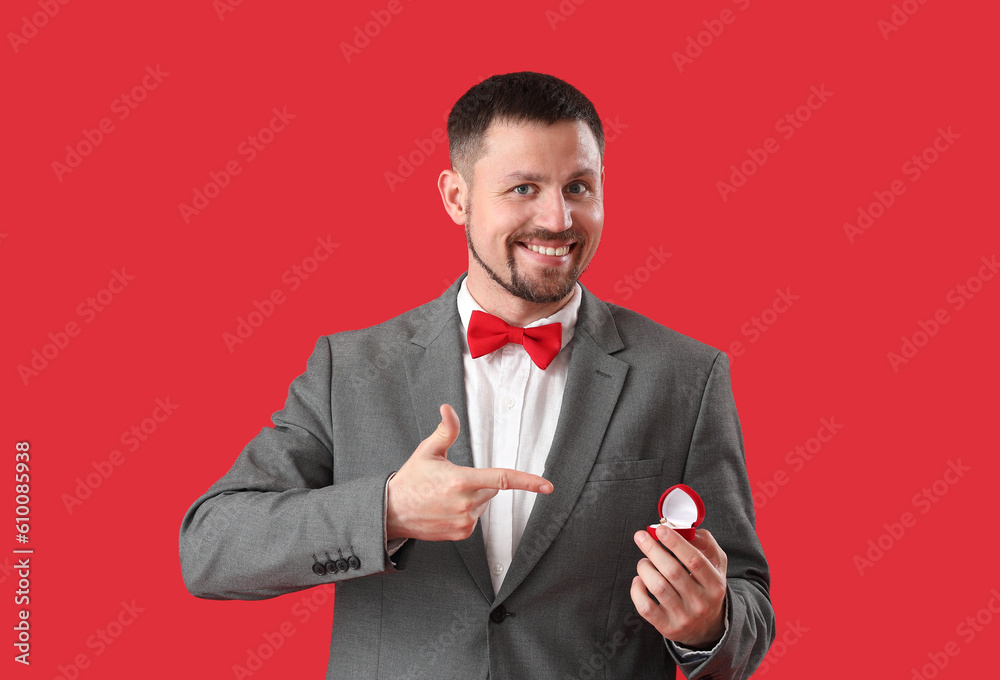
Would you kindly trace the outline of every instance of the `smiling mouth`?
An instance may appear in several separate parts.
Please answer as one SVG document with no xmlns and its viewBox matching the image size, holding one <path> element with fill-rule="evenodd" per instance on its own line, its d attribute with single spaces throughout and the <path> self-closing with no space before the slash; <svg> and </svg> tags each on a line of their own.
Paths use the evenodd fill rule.
<svg viewBox="0 0 1000 680">
<path fill-rule="evenodd" d="M 573 248 L 577 244 L 573 243 L 557 247 L 554 247 L 536 244 L 530 244 L 522 242 L 518 242 L 518 245 L 533 252 L 543 255 L 554 256 L 559 257 L 567 255 Z"/>
</svg>

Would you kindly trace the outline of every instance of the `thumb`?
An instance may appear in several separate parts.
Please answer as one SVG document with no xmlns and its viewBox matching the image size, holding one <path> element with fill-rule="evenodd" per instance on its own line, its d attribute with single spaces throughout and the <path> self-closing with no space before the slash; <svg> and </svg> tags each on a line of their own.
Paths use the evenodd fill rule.
<svg viewBox="0 0 1000 680">
<path fill-rule="evenodd" d="M 446 458 L 448 448 L 456 441 L 460 428 L 460 424 L 456 411 L 448 404 L 443 404 L 440 408 L 442 419 L 435 431 L 425 440 L 426 450 L 429 455 Z"/>
</svg>

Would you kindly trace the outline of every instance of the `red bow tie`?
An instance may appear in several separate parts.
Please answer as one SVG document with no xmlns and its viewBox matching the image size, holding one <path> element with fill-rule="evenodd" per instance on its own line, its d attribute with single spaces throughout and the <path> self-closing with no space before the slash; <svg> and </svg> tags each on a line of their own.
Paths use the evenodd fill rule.
<svg viewBox="0 0 1000 680">
<path fill-rule="evenodd" d="M 560 351 L 562 343 L 562 323 L 555 323 L 527 328 L 511 326 L 498 317 L 475 309 L 469 322 L 467 337 L 472 357 L 478 358 L 505 346 L 508 342 L 522 344 L 532 360 L 540 369 L 546 369 Z"/>
</svg>

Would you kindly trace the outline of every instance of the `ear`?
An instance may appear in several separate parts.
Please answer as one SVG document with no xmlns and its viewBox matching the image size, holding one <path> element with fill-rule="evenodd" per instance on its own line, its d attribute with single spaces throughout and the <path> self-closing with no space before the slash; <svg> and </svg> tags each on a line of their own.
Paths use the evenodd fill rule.
<svg viewBox="0 0 1000 680">
<path fill-rule="evenodd" d="M 446 211 L 455 223 L 464 226 L 467 220 L 467 216 L 464 207 L 466 200 L 470 199 L 465 181 L 457 171 L 450 169 L 441 172 L 438 181 L 438 188 Z"/>
</svg>

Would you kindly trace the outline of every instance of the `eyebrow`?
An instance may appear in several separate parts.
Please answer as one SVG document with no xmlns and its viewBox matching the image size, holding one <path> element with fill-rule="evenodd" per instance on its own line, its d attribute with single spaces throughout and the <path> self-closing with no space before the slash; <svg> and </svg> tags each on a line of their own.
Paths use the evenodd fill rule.
<svg viewBox="0 0 1000 680">
<path fill-rule="evenodd" d="M 505 184 L 512 181 L 537 182 L 543 183 L 549 180 L 546 176 L 535 173 L 520 171 L 514 171 L 501 178 L 500 183 Z M 569 176 L 574 177 L 586 177 L 595 179 L 599 176 L 592 168 L 579 167 Z"/>
</svg>

